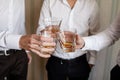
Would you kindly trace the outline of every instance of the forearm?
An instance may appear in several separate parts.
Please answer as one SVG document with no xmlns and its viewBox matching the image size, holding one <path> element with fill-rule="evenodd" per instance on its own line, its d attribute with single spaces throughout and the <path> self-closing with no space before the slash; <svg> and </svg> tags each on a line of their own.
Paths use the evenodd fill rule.
<svg viewBox="0 0 120 80">
<path fill-rule="evenodd" d="M 85 37 L 83 38 L 85 42 L 85 48 L 84 46 L 83 50 L 100 50 L 104 48 L 105 47 L 109 46 L 110 45 L 120 38 L 120 14 L 117 16 L 116 16 L 115 20 L 114 20 L 110 26 L 110 27 L 107 28 L 107 29 L 100 33 L 96 35 L 89 37 Z"/>
<path fill-rule="evenodd" d="M 106 30 L 94 36 L 86 37 L 83 38 L 85 42 L 85 47 L 84 45 L 83 50 L 97 50 L 98 51 L 110 45 L 116 40 L 118 39 L 114 37 L 111 37 L 109 30 Z"/>
</svg>

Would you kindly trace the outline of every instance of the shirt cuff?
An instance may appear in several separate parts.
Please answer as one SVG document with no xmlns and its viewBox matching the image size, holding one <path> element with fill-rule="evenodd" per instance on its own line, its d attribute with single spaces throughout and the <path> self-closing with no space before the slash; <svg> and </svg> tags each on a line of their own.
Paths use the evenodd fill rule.
<svg viewBox="0 0 120 80">
<path fill-rule="evenodd" d="M 19 49 L 20 50 L 21 49 L 19 45 L 19 41 L 22 35 L 14 35 L 10 34 L 12 35 L 7 35 L 6 40 L 6 44 L 9 50 L 10 49 Z"/>
<path fill-rule="evenodd" d="M 30 51 L 26 50 L 25 51 L 26 53 L 30 53 Z"/>
<path fill-rule="evenodd" d="M 85 43 L 84 48 L 83 46 L 82 50 L 90 50 L 90 49 L 93 44 L 90 40 L 90 37 L 83 37 L 83 39 Z"/>
</svg>

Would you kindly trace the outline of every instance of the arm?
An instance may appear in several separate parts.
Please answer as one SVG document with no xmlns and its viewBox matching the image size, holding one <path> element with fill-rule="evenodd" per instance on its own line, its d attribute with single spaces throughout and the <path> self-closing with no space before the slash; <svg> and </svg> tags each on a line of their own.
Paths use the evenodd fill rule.
<svg viewBox="0 0 120 80">
<path fill-rule="evenodd" d="M 6 31 L 1 31 L 0 34 L 0 50 L 11 49 L 23 49 L 34 52 L 36 54 L 41 57 L 47 58 L 50 57 L 50 54 L 43 54 L 40 52 L 47 52 L 45 51 L 49 52 L 53 52 L 55 50 L 53 49 L 40 48 L 40 45 L 48 45 L 55 46 L 55 42 L 54 44 L 53 39 L 44 38 L 34 34 L 32 35 L 18 35 L 10 34 Z M 41 40 L 46 41 L 48 42 L 45 43 L 41 43 Z"/>
<path fill-rule="evenodd" d="M 83 40 L 85 41 L 85 45 L 83 49 L 84 50 L 97 50 L 98 51 L 114 43 L 114 41 L 118 40 L 120 37 L 120 15 L 118 15 L 111 25 L 111 26 L 107 28 L 107 29 L 100 33 L 96 35 L 89 37 L 84 37 Z"/>
</svg>

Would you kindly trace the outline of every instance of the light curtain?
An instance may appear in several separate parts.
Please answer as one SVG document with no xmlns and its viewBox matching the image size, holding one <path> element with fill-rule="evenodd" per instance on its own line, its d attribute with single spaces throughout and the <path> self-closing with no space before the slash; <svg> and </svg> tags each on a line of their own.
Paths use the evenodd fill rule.
<svg viewBox="0 0 120 80">
<path fill-rule="evenodd" d="M 103 49 L 105 50 L 100 51 L 98 55 L 97 54 L 97 58 L 95 66 L 92 71 L 90 75 L 90 79 L 88 80 L 110 80 L 110 71 L 114 66 L 116 63 L 116 56 L 117 56 L 120 43 L 120 41 L 117 41 L 116 44 L 115 44 L 112 46 L 108 48 Z M 102 29 L 103 30 L 107 28 L 105 27 L 109 27 L 112 21 L 115 17 L 116 15 L 120 10 L 120 0 L 97 0 L 100 10 L 100 25 Z"/>
<path fill-rule="evenodd" d="M 109 80 L 110 75 L 110 71 L 112 67 L 116 64 L 116 58 L 118 50 L 120 43 L 120 41 L 117 41 L 114 45 L 99 52 L 99 55 L 98 53 L 96 63 L 92 70 L 90 74 L 90 76 L 89 80 Z M 120 11 L 120 0 L 97 0 L 100 10 L 100 22 L 101 30 L 103 30 L 110 25 L 110 24 L 114 18 L 116 14 Z M 26 0 L 26 26 L 28 34 L 35 33 L 36 29 L 38 25 L 38 22 L 39 14 L 43 0 Z M 28 80 L 47 80 L 46 73 L 45 69 L 46 59 L 41 58 L 34 54 L 32 54 L 32 62 L 33 63 L 29 64 L 28 75 Z"/>
</svg>

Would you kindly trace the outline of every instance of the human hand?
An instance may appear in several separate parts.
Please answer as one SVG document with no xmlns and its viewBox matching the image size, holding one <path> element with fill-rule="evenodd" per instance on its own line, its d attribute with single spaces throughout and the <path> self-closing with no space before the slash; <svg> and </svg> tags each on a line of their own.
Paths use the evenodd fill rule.
<svg viewBox="0 0 120 80">
<path fill-rule="evenodd" d="M 84 47 L 85 43 L 83 39 L 83 38 L 76 34 L 76 49 L 82 49 Z"/>
<path fill-rule="evenodd" d="M 95 64 L 89 64 L 89 65 L 91 69 L 94 65 Z"/>
<path fill-rule="evenodd" d="M 55 46 L 56 45 L 54 41 L 53 42 L 53 38 L 42 37 L 38 35 L 34 34 L 30 35 L 25 35 L 21 37 L 19 42 L 20 46 L 20 48 L 30 51 L 34 52 L 36 54 L 41 57 L 45 58 L 49 58 L 50 57 L 52 53 L 55 49 L 54 47 L 52 48 L 39 47 L 42 45 L 43 46 L 49 46 L 47 45 L 51 46 Z M 48 54 L 44 54 L 45 51 L 46 53 L 49 52 Z"/>
<path fill-rule="evenodd" d="M 31 52 L 27 52 L 27 56 L 29 60 L 28 63 L 29 65 L 32 61 L 32 57 L 30 53 Z"/>
</svg>

